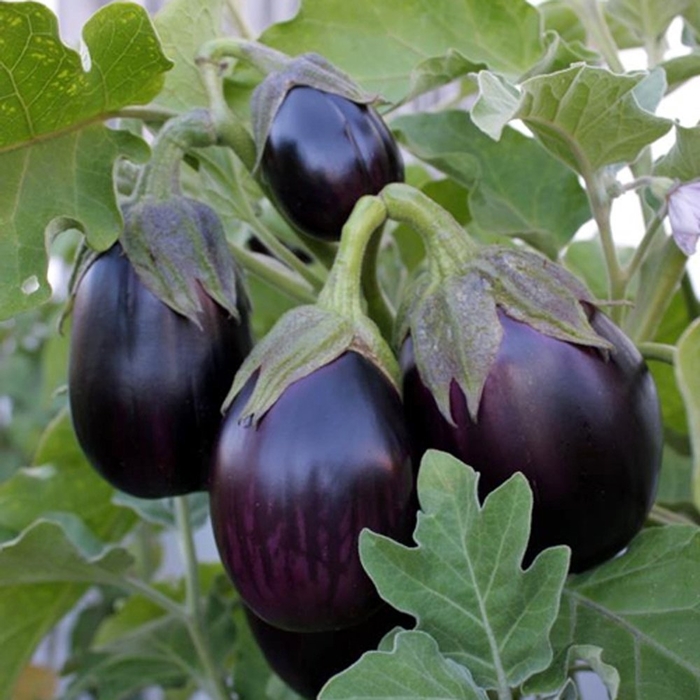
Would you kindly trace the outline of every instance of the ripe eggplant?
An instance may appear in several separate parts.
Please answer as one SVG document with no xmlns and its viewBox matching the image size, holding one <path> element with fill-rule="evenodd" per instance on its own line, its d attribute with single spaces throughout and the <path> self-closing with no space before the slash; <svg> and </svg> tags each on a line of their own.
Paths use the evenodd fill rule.
<svg viewBox="0 0 700 700">
<path fill-rule="evenodd" d="M 136 497 L 155 498 L 179 495 L 205 489 L 213 444 L 222 418 L 220 410 L 235 373 L 252 346 L 247 307 L 241 298 L 238 321 L 202 291 L 200 298 L 202 309 L 199 319 L 202 328 L 169 308 L 143 285 L 118 243 L 94 261 L 81 280 L 75 294 L 71 332 L 69 375 L 69 395 L 72 418 L 79 444 L 96 470 L 115 487 Z"/>
<path fill-rule="evenodd" d="M 660 467 L 662 444 L 662 425 L 655 383 L 639 351 L 615 324 L 600 311 L 585 303 L 593 328 L 614 347 L 607 357 L 604 351 L 556 340 L 498 310 L 504 336 L 485 383 L 476 421 L 469 416 L 463 391 L 453 381 L 449 396 L 454 427 L 442 416 L 416 368 L 410 336 L 404 343 L 400 359 L 404 378 L 404 404 L 416 459 L 429 447 L 447 451 L 478 470 L 481 499 L 519 470 L 527 477 L 534 494 L 532 528 L 526 560 L 531 560 L 541 549 L 562 543 L 572 547 L 571 571 L 580 572 L 604 561 L 621 551 L 642 527 L 654 501 Z"/>
<path fill-rule="evenodd" d="M 245 608 L 246 618 L 255 639 L 268 663 L 275 673 L 297 693 L 303 697 L 312 699 L 317 697 L 321 689 L 330 678 L 344 670 L 354 663 L 367 651 L 376 649 L 384 636 L 394 628 L 413 629 L 415 618 L 397 611 L 389 605 L 382 604 L 378 610 L 360 624 L 340 630 L 307 633 L 282 630 L 270 625 Z"/>
<path fill-rule="evenodd" d="M 346 98 L 306 86 L 296 86 L 288 92 L 275 116 L 263 150 L 260 166 L 263 180 L 267 184 L 272 201 L 289 223 L 305 234 L 320 239 L 332 241 L 339 240 L 342 228 L 358 199 L 364 195 L 377 194 L 387 183 L 403 181 L 404 173 L 400 152 L 390 131 L 372 106 L 356 103 Z"/>
<path fill-rule="evenodd" d="M 258 377 L 254 374 L 231 404 L 217 443 L 210 485 L 211 515 L 216 542 L 224 566 L 242 598 L 255 614 L 276 627 L 299 632 L 327 631 L 358 624 L 376 609 L 380 601 L 373 585 L 360 564 L 357 537 L 364 527 L 404 542 L 409 540 L 415 518 L 414 481 L 401 403 L 397 390 L 371 361 L 350 350 L 338 358 L 288 386 L 276 402 L 257 423 L 239 419 Z"/>
</svg>

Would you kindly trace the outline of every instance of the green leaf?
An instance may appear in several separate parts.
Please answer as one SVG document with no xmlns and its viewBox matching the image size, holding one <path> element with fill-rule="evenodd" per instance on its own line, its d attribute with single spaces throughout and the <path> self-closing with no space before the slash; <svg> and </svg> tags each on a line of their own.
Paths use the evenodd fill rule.
<svg viewBox="0 0 700 700">
<path fill-rule="evenodd" d="M 320 700 L 407 700 L 411 698 L 430 700 L 488 700 L 487 694 L 475 684 L 467 669 L 441 655 L 435 640 L 423 632 L 413 631 L 401 631 L 394 638 L 394 647 L 389 651 L 375 651 L 367 653 L 355 664 L 338 676 L 330 680 L 321 692 Z"/>
<path fill-rule="evenodd" d="M 196 2 L 189 0 L 169 0 L 155 16 L 154 22 L 160 38 L 163 52 L 174 62 L 172 70 L 166 75 L 163 89 L 157 97 L 157 104 L 177 110 L 187 110 L 197 106 L 209 106 L 205 88 L 194 60 L 198 49 L 207 41 L 220 36 L 223 20 L 224 0 L 200 0 Z"/>
<path fill-rule="evenodd" d="M 659 40 L 667 30 L 672 20 L 684 12 L 691 0 L 611 0 L 607 4 L 607 11 L 622 23 L 642 42 Z"/>
<path fill-rule="evenodd" d="M 693 486 L 693 493 L 695 506 L 700 507 L 700 373 L 697 369 L 700 365 L 700 320 L 697 320 L 685 331 L 678 343 L 676 371 L 677 380 L 686 405 L 690 433 L 694 467 Z"/>
<path fill-rule="evenodd" d="M 691 457 L 680 453 L 666 443 L 663 452 L 662 466 L 657 496 L 657 501 L 664 504 L 673 505 L 681 505 L 692 504 L 693 500 L 692 490 L 693 478 L 692 480 L 693 469 Z"/>
<path fill-rule="evenodd" d="M 669 93 L 681 86 L 687 81 L 694 77 L 700 75 L 700 52 L 694 51 L 693 53 L 672 58 L 661 63 L 660 66 L 665 72 L 668 84 L 667 92 Z"/>
<path fill-rule="evenodd" d="M 33 2 L 0 4 L 0 28 L 3 71 L 0 75 L 0 111 L 5 118 L 0 140 L 0 152 L 9 147 L 91 123 L 126 105 L 145 104 L 160 91 L 163 84 L 163 73 L 173 65 L 162 53 L 147 11 L 134 3 L 119 3 L 107 6 L 95 14 L 86 24 L 83 31 L 83 40 L 89 56 L 90 68 L 84 71 L 79 53 L 61 44 L 55 15 L 43 5 Z"/>
<path fill-rule="evenodd" d="M 126 133 L 112 131 L 97 123 L 124 106 L 148 103 L 162 88 L 163 74 L 171 65 L 162 53 L 146 10 L 133 3 L 115 3 L 100 10 L 85 25 L 83 36 L 91 67 L 84 72 L 79 54 L 61 44 L 56 18 L 48 9 L 37 3 L 0 3 L 0 114 L 4 114 L 0 145 L 0 170 L 3 174 L 3 186 L 0 195 L 0 319 L 45 302 L 51 294 L 46 279 L 47 261 L 45 237 L 68 227 L 81 228 L 94 248 L 104 249 L 114 241 L 121 226 L 112 177 L 114 162 L 120 155 L 142 161 L 148 153 L 142 141 Z"/>
<path fill-rule="evenodd" d="M 520 473 L 486 497 L 483 507 L 478 504 L 476 472 L 445 453 L 430 451 L 423 457 L 418 478 L 418 490 L 421 508 L 414 537 L 418 547 L 409 548 L 370 532 L 362 533 L 360 547 L 362 562 L 383 598 L 399 609 L 416 616 L 419 628 L 433 636 L 445 656 L 468 667 L 479 685 L 488 688 L 517 687 L 533 674 L 546 668 L 553 659 L 549 633 L 557 614 L 560 595 L 568 567 L 568 548 L 552 548 L 541 553 L 527 571 L 520 569 L 528 538 L 532 498 L 528 484 Z"/>
<path fill-rule="evenodd" d="M 0 660 L 0 700 L 10 700 L 14 684 L 38 644 L 66 613 L 74 607 L 90 585 L 94 583 L 118 583 L 120 574 L 130 566 L 132 559 L 124 549 L 106 549 L 92 556 L 83 548 L 86 533 L 77 532 L 70 538 L 62 525 L 55 522 L 39 521 L 26 530 L 19 538 L 0 544 L 0 618 L 4 622 L 0 631 L 0 646 L 3 650 Z"/>
<path fill-rule="evenodd" d="M 586 196 L 574 174 L 548 153 L 534 140 L 512 129 L 505 130 L 499 142 L 495 142 L 474 125 L 465 111 L 447 111 L 438 113 L 410 115 L 396 120 L 393 124 L 401 141 L 416 156 L 447 174 L 469 191 L 469 213 L 475 225 L 492 234 L 521 237 L 552 256 L 565 246 L 584 222 L 591 217 Z"/>
<path fill-rule="evenodd" d="M 116 490 L 101 477 L 90 466 L 77 443 L 67 410 L 63 410 L 49 425 L 37 449 L 34 466 L 20 471 L 11 479 L 0 485 L 0 527 L 17 534 L 47 512 L 62 512 L 78 515 L 94 536 L 104 541 L 117 542 L 128 532 L 135 523 L 133 513 L 110 503 Z"/>
<path fill-rule="evenodd" d="M 46 279 L 48 264 L 46 245 L 51 235 L 68 227 L 79 228 L 85 232 L 91 246 L 99 250 L 106 249 L 113 243 L 122 227 L 121 215 L 116 202 L 112 174 L 115 159 L 122 155 L 141 162 L 148 155 L 144 142 L 129 134 L 94 125 L 72 133 L 0 154 L 0 170 L 3 174 L 3 186 L 0 190 L 0 320 L 42 303 L 50 297 L 51 291 Z"/>
<path fill-rule="evenodd" d="M 616 667 L 620 676 L 619 700 L 657 700 L 661 698 L 692 698 L 700 694 L 700 648 L 697 643 L 697 632 L 700 627 L 700 529 L 690 526 L 664 526 L 643 531 L 631 544 L 626 553 L 584 574 L 570 577 L 563 595 L 560 615 L 551 638 L 558 651 L 572 644 L 594 645 L 603 649 L 606 663 Z"/>
<path fill-rule="evenodd" d="M 546 148 L 580 174 L 590 173 L 606 165 L 633 162 L 644 147 L 654 142 L 670 129 L 671 121 L 653 115 L 640 107 L 635 89 L 645 78 L 645 73 L 619 75 L 604 69 L 584 65 L 573 67 L 555 74 L 535 77 L 523 83 L 523 98 L 516 116 L 522 119 Z"/>
<path fill-rule="evenodd" d="M 676 140 L 673 146 L 657 163 L 654 169 L 654 174 L 658 176 L 667 177 L 684 181 L 690 181 L 700 176 L 700 126 L 686 128 L 676 124 Z"/>
<path fill-rule="evenodd" d="M 523 73 L 539 60 L 544 48 L 540 34 L 540 18 L 537 10 L 522 0 L 497 0 L 487 3 L 476 0 L 436 0 L 428 7 L 423 0 L 387 0 L 380 3 L 364 0 L 348 3 L 341 0 L 305 0 L 299 13 L 292 21 L 273 26 L 262 35 L 262 42 L 293 55 L 306 51 L 318 52 L 359 81 L 365 89 L 382 95 L 392 102 L 398 102 L 422 89 L 432 88 L 461 76 L 481 65 L 515 78 Z"/>
</svg>

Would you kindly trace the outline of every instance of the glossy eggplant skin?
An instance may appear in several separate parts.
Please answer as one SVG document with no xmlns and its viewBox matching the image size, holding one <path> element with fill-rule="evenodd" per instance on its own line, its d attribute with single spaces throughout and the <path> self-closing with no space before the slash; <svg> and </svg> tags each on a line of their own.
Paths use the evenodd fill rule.
<svg viewBox="0 0 700 700">
<path fill-rule="evenodd" d="M 397 611 L 389 605 L 382 604 L 378 610 L 360 624 L 340 630 L 307 633 L 282 630 L 270 625 L 245 608 L 247 621 L 257 643 L 272 670 L 300 696 L 311 699 L 316 698 L 327 681 L 357 661 L 366 651 L 375 650 L 384 636 L 394 628 L 412 629 L 416 623 L 413 617 Z"/>
<path fill-rule="evenodd" d="M 72 318 L 69 367 L 69 396 L 73 425 L 80 445 L 94 468 L 117 489 L 140 498 L 170 497 L 205 489 L 213 444 L 222 419 L 221 408 L 236 371 L 252 347 L 247 308 L 240 304 L 241 319 L 237 320 L 202 292 L 201 330 L 196 324 L 170 309 L 142 284 L 118 243 L 92 263 L 76 289 Z"/>
<path fill-rule="evenodd" d="M 403 181 L 404 172 L 401 154 L 391 133 L 373 107 L 355 103 L 346 98 L 306 86 L 297 86 L 289 91 L 275 116 L 265 144 L 260 165 L 261 174 L 274 204 L 291 225 L 309 236 L 328 241 L 339 241 L 342 228 L 358 199 L 364 195 L 377 194 L 387 183 Z"/>
<path fill-rule="evenodd" d="M 450 397 L 454 428 L 442 417 L 430 392 L 422 382 L 415 365 L 411 339 L 406 339 L 401 354 L 405 409 L 416 459 L 428 448 L 445 450 L 478 470 L 481 499 L 519 470 L 527 477 L 534 494 L 532 530 L 526 558 L 528 562 L 544 548 L 562 543 L 572 547 L 571 572 L 581 572 L 618 554 L 642 527 L 654 501 L 659 474 L 662 448 L 662 425 L 655 383 L 638 350 L 614 323 L 601 312 L 587 305 L 593 328 L 616 348 L 606 357 L 599 350 L 578 346 L 548 337 L 498 310 L 504 333 L 498 354 L 486 380 L 476 422 L 470 419 L 462 391 L 453 381 Z"/>
<path fill-rule="evenodd" d="M 238 419 L 258 377 L 254 374 L 231 405 L 218 440 L 209 488 L 213 529 L 221 560 L 245 604 L 268 623 L 289 631 L 314 632 L 338 629 L 359 623 L 377 608 L 381 599 L 359 563 L 358 536 L 363 527 L 404 542 L 409 541 L 415 519 L 414 480 L 399 393 L 374 364 L 357 353 L 350 351 L 289 386 L 257 424 Z"/>
</svg>

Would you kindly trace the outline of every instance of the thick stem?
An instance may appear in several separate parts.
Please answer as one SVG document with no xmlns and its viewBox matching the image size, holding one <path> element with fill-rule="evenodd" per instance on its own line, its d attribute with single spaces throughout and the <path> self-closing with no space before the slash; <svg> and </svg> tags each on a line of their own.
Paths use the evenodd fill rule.
<svg viewBox="0 0 700 700">
<path fill-rule="evenodd" d="M 663 362 L 673 366 L 676 362 L 677 351 L 675 346 L 661 343 L 643 342 L 638 345 L 638 349 L 646 360 L 653 360 Z"/>
<path fill-rule="evenodd" d="M 195 109 L 167 122 L 160 131 L 153 145 L 150 160 L 144 169 L 135 189 L 135 196 L 140 197 L 148 197 L 158 201 L 165 201 L 180 191 L 179 177 L 181 161 L 185 153 L 192 148 L 211 146 L 216 143 L 216 133 L 211 115 L 207 110 Z"/>
<path fill-rule="evenodd" d="M 636 304 L 632 311 L 625 320 L 625 329 L 632 340 L 638 344 L 653 339 L 657 329 L 685 272 L 687 257 L 679 248 L 672 237 L 668 237 L 649 276 L 653 283 L 643 286 L 636 300 Z"/>
<path fill-rule="evenodd" d="M 395 313 L 379 282 L 377 266 L 384 226 L 379 226 L 371 237 L 366 250 L 363 264 L 362 277 L 362 285 L 364 296 L 367 302 L 368 313 L 380 329 L 385 340 L 392 342 Z"/>
<path fill-rule="evenodd" d="M 389 218 L 411 226 L 422 238 L 434 278 L 444 278 L 463 267 L 477 253 L 478 245 L 449 213 L 426 195 L 411 186 L 400 183 L 394 183 L 386 186 L 379 195 L 385 203 Z"/>
<path fill-rule="evenodd" d="M 211 40 L 201 47 L 196 60 L 200 62 L 204 61 L 214 63 L 219 63 L 231 58 L 248 63 L 265 75 L 275 71 L 282 70 L 288 65 L 290 58 L 285 54 L 260 43 L 240 38 L 231 37 Z"/>
<path fill-rule="evenodd" d="M 604 17 L 599 0 L 570 0 L 570 5 L 581 21 L 588 35 L 591 42 L 602 54 L 611 70 L 618 73 L 626 72 L 619 56 L 619 50 Z"/>
<path fill-rule="evenodd" d="M 197 560 L 193 536 L 188 502 L 186 497 L 179 497 L 175 499 L 176 516 L 185 566 L 186 598 L 186 604 L 188 627 L 193 642 L 205 672 L 210 694 L 214 700 L 229 700 L 230 696 L 215 662 L 206 632 L 200 603 L 201 597 Z"/>
<path fill-rule="evenodd" d="M 249 171 L 253 170 L 256 160 L 256 148 L 252 137 L 243 124 L 230 109 L 225 99 L 220 66 L 210 61 L 198 58 L 197 61 L 208 98 L 213 122 L 220 143 L 231 148 Z"/>
<path fill-rule="evenodd" d="M 692 518 L 663 507 L 655 503 L 649 515 L 649 520 L 661 525 L 690 525 L 697 526 L 697 524 Z"/>
<path fill-rule="evenodd" d="M 318 305 L 333 310 L 343 316 L 356 320 L 363 319 L 365 315 L 362 303 L 362 276 L 363 262 L 369 242 L 374 233 L 386 220 L 387 210 L 380 198 L 373 196 L 363 196 L 356 204 L 342 231 L 338 252 L 326 283 L 318 298 Z"/>
</svg>

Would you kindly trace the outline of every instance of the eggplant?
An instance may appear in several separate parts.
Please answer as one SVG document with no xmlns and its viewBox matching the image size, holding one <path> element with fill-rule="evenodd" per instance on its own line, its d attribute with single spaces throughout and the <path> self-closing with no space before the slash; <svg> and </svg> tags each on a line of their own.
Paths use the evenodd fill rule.
<svg viewBox="0 0 700 700">
<path fill-rule="evenodd" d="M 642 527 L 654 501 L 659 477 L 663 437 L 659 403 L 653 379 L 637 348 L 604 313 L 584 303 L 593 328 L 614 347 L 608 352 L 554 339 L 498 310 L 504 334 L 495 360 L 488 374 L 475 421 L 469 414 L 463 392 L 454 381 L 450 390 L 451 425 L 441 413 L 416 368 L 410 336 L 404 341 L 400 359 L 403 374 L 404 404 L 416 460 L 429 448 L 445 450 L 479 471 L 479 491 L 481 499 L 518 471 L 528 478 L 534 497 L 531 532 L 526 561 L 548 546 L 564 544 L 571 548 L 571 572 L 581 572 L 620 553 Z"/>
<path fill-rule="evenodd" d="M 367 651 L 375 650 L 384 636 L 394 628 L 412 629 L 415 623 L 414 617 L 399 612 L 387 604 L 383 604 L 369 618 L 351 627 L 323 632 L 292 632 L 273 627 L 255 615 L 249 608 L 245 608 L 246 618 L 255 639 L 266 660 L 274 672 L 298 694 L 305 698 L 315 699 L 327 681 L 353 664 Z"/>
<path fill-rule="evenodd" d="M 247 306 L 241 293 L 238 321 L 202 291 L 199 326 L 168 307 L 144 286 L 118 243 L 92 263 L 80 281 L 75 294 L 72 315 L 69 370 L 69 396 L 72 419 L 78 441 L 93 467 L 117 489 L 140 498 L 163 498 L 206 489 L 213 444 L 222 419 L 221 408 L 236 371 L 252 347 Z"/>
<path fill-rule="evenodd" d="M 410 538 L 415 518 L 414 479 L 401 402 L 397 389 L 371 361 L 351 350 L 288 386 L 258 422 L 240 418 L 257 380 L 257 372 L 244 386 L 229 408 L 216 446 L 210 484 L 211 519 L 220 558 L 246 606 L 269 624 L 289 631 L 314 632 L 334 630 L 360 623 L 379 607 L 380 600 L 358 557 L 358 536 L 364 527 L 406 543 Z"/>
<path fill-rule="evenodd" d="M 344 224 L 358 199 L 364 195 L 378 194 L 387 183 L 403 181 L 404 169 L 400 151 L 389 129 L 372 106 L 356 103 L 347 98 L 307 86 L 297 86 L 289 90 L 275 115 L 262 152 L 260 171 L 272 202 L 292 226 L 308 236 L 327 241 L 338 241 Z"/>
</svg>

